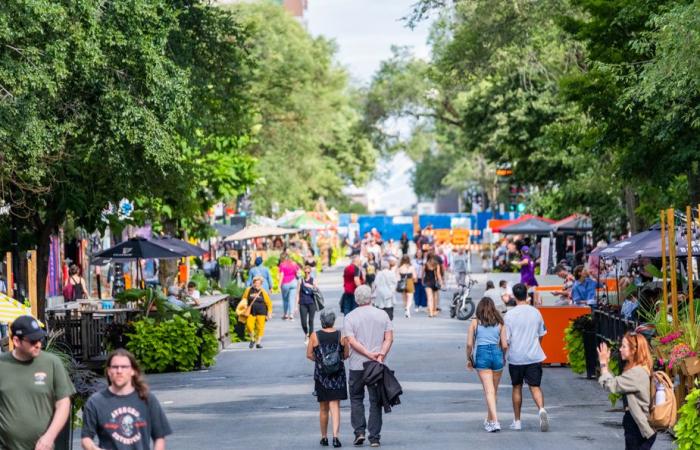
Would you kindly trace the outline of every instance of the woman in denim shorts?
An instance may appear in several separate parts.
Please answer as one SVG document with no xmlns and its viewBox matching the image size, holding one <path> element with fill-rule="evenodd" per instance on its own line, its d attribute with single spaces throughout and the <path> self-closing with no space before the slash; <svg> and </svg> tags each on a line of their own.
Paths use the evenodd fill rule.
<svg viewBox="0 0 700 450">
<path fill-rule="evenodd" d="M 467 368 L 477 370 L 482 383 L 488 412 L 484 425 L 486 432 L 495 432 L 501 429 L 497 418 L 496 405 L 497 392 L 504 365 L 504 353 L 507 349 L 507 340 L 503 318 L 496 308 L 493 299 L 484 296 L 479 303 L 476 310 L 476 317 L 470 325 L 467 340 Z"/>
</svg>

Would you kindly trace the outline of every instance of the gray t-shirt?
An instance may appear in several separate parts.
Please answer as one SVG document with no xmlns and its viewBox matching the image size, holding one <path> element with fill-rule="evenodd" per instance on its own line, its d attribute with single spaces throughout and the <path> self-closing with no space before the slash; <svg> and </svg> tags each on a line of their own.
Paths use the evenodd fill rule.
<svg viewBox="0 0 700 450">
<path fill-rule="evenodd" d="M 393 323 L 386 312 L 370 305 L 355 308 L 354 310 L 345 316 L 343 335 L 349 337 L 353 337 L 358 341 L 370 352 L 380 352 L 384 339 L 384 333 L 387 331 L 393 331 Z M 363 363 L 370 360 L 356 351 L 350 346 L 350 353 L 348 361 L 350 370 L 364 370 Z"/>
<path fill-rule="evenodd" d="M 524 365 L 538 363 L 545 360 L 546 356 L 540 344 L 539 338 L 545 335 L 547 331 L 540 311 L 529 305 L 518 305 L 507 313 L 504 318 L 507 334 L 508 344 L 507 359 L 509 364 L 518 365 Z"/>
<path fill-rule="evenodd" d="M 92 395 L 87 402 L 83 409 L 83 426 L 80 438 L 91 438 L 98 437 L 100 448 L 107 450 L 150 450 L 152 441 L 166 436 L 173 433 L 159 402 L 153 394 L 149 394 L 147 403 L 141 399 L 136 391 L 128 395 L 123 396 L 115 395 L 109 389 L 105 389 Z"/>
</svg>

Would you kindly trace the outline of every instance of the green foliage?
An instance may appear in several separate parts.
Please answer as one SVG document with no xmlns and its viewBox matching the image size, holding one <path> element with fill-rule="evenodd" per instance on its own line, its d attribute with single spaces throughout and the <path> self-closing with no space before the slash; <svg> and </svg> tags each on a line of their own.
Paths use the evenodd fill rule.
<svg viewBox="0 0 700 450">
<path fill-rule="evenodd" d="M 239 337 L 237 333 L 234 332 L 235 327 L 238 323 L 238 317 L 233 308 L 229 308 L 229 322 L 230 338 L 232 343 L 240 342 L 242 341 Z"/>
<path fill-rule="evenodd" d="M 233 264 L 233 259 L 230 257 L 226 256 L 222 256 L 217 259 L 219 266 L 224 267 L 231 267 Z"/>
<path fill-rule="evenodd" d="M 245 290 L 245 286 L 239 285 L 236 281 L 232 281 L 225 287 L 224 292 L 231 298 L 241 298 Z"/>
<path fill-rule="evenodd" d="M 685 397 L 685 402 L 679 410 L 678 420 L 674 428 L 676 443 L 678 450 L 692 450 L 700 447 L 700 387 L 696 387 Z"/>
<path fill-rule="evenodd" d="M 619 366 L 619 353 L 616 346 L 611 346 L 611 357 L 608 363 L 608 370 L 615 376 L 621 375 L 621 370 Z M 622 398 L 623 394 L 615 393 L 609 393 L 608 398 L 610 402 L 612 407 L 614 408 L 617 402 Z"/>
<path fill-rule="evenodd" d="M 567 352 L 567 357 L 568 363 L 572 371 L 577 374 L 583 374 L 586 370 L 586 363 L 583 342 L 583 335 L 580 331 L 574 330 L 572 323 L 565 330 L 564 347 Z"/>
<path fill-rule="evenodd" d="M 376 152 L 360 128 L 361 117 L 357 97 L 348 87 L 348 77 L 345 70 L 332 62 L 336 49 L 332 42 L 322 37 L 313 37 L 293 18 L 277 5 L 266 2 L 240 2 L 224 7 L 233 10 L 250 36 L 248 52 L 255 61 L 254 69 L 240 73 L 249 88 L 245 94 L 255 100 L 253 111 L 256 123 L 252 128 L 255 142 L 251 147 L 252 154 L 257 158 L 261 179 L 251 191 L 255 212 L 268 213 L 280 207 L 292 208 L 301 207 L 311 208 L 319 197 L 342 197 L 341 191 L 347 182 L 363 184 L 374 169 Z M 283 163 L 285 176 L 277 176 Z"/>
<path fill-rule="evenodd" d="M 133 353 L 147 372 L 190 371 L 194 368 L 202 350 L 202 364 L 206 366 L 213 364 L 215 356 L 218 350 L 218 344 L 211 331 L 204 329 L 201 333 L 201 338 L 198 332 L 202 325 L 193 319 L 191 313 L 187 312 L 162 321 L 146 317 L 134 323 L 134 332 L 129 334 L 127 349 Z"/>
</svg>

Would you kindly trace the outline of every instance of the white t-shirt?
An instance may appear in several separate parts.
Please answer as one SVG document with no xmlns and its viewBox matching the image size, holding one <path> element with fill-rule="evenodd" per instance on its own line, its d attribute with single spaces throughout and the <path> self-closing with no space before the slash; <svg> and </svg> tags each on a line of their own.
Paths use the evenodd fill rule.
<svg viewBox="0 0 700 450">
<path fill-rule="evenodd" d="M 488 297 L 492 299 L 494 303 L 497 310 L 503 314 L 507 311 L 506 305 L 502 299 L 504 293 L 502 288 L 493 288 L 485 291 L 483 295 L 484 297 Z"/>
<path fill-rule="evenodd" d="M 394 295 L 398 281 L 398 276 L 394 271 L 387 269 L 382 269 L 377 275 L 374 284 L 374 292 L 375 296 L 374 305 L 380 308 L 388 308 L 393 307 L 394 301 Z"/>
<path fill-rule="evenodd" d="M 547 332 L 542 315 L 537 309 L 529 305 L 518 305 L 506 314 L 504 320 L 506 328 L 508 344 L 507 359 L 509 364 L 520 365 L 527 365 L 541 362 L 545 360 L 546 356 L 540 344 L 539 338 L 545 335 Z"/>
</svg>

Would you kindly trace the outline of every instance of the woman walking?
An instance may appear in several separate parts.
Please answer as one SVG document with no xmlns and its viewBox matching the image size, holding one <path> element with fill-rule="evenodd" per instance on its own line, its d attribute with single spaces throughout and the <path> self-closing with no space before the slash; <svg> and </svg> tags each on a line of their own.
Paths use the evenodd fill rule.
<svg viewBox="0 0 700 450">
<path fill-rule="evenodd" d="M 428 308 L 428 316 L 432 318 L 437 316 L 437 300 L 442 282 L 441 270 L 438 262 L 432 252 L 428 253 L 424 267 L 423 280 L 423 284 L 425 288 Z"/>
<path fill-rule="evenodd" d="M 411 309 L 414 299 L 415 285 L 415 281 L 417 278 L 415 269 L 411 263 L 410 257 L 408 255 L 404 255 L 401 260 L 398 270 L 399 280 L 398 284 L 402 287 L 401 291 L 404 308 L 404 314 L 406 318 L 411 318 Z"/>
<path fill-rule="evenodd" d="M 425 289 L 423 282 L 424 265 L 425 263 L 422 249 L 417 248 L 413 264 L 416 276 L 415 277 L 415 281 L 414 304 L 416 308 L 416 311 L 423 311 L 427 306 L 427 298 Z"/>
<path fill-rule="evenodd" d="M 336 317 L 334 312 L 326 309 L 321 313 L 320 318 L 322 329 L 312 334 L 308 344 L 306 353 L 307 359 L 315 362 L 314 374 L 315 392 L 320 408 L 320 422 L 321 438 L 320 443 L 323 447 L 329 445 L 327 434 L 328 430 L 329 412 L 332 419 L 332 445 L 337 448 L 342 446 L 338 438 L 340 423 L 340 400 L 348 399 L 346 374 L 343 361 L 349 357 L 349 347 L 346 341 L 347 338 L 341 336 L 341 332 L 333 327 Z M 333 373 L 328 373 L 329 369 L 324 362 L 324 356 L 327 357 L 334 352 L 338 352 L 341 358 L 338 365 Z"/>
<path fill-rule="evenodd" d="M 376 275 L 379 270 L 379 266 L 378 262 L 374 253 L 368 251 L 367 257 L 367 261 L 363 264 L 363 269 L 365 277 L 365 283 L 371 288 L 376 278 Z"/>
<path fill-rule="evenodd" d="M 79 300 L 88 298 L 87 293 L 87 289 L 85 285 L 85 281 L 80 274 L 80 269 L 76 264 L 72 264 L 69 269 L 69 277 L 63 289 L 63 295 L 66 302 Z"/>
<path fill-rule="evenodd" d="M 496 407 L 497 393 L 504 365 L 504 353 L 507 349 L 507 338 L 503 318 L 496 308 L 493 299 L 484 296 L 479 303 L 476 310 L 476 319 L 471 322 L 467 337 L 467 368 L 477 370 L 483 388 L 487 409 L 487 417 L 484 423 L 484 427 L 487 432 L 496 432 L 501 430 L 500 424 L 498 420 Z"/>
<path fill-rule="evenodd" d="M 262 286 L 263 280 L 261 276 L 254 277 L 252 286 L 246 289 L 238 306 L 236 312 L 239 317 L 245 317 L 246 312 L 248 314 L 245 320 L 246 326 L 246 330 L 251 340 L 249 344 L 249 349 L 255 347 L 262 350 L 261 340 L 265 332 L 266 321 L 272 318 L 272 304 L 269 295 Z"/>
<path fill-rule="evenodd" d="M 300 279 L 297 291 L 296 305 L 301 319 L 301 325 L 305 335 L 304 343 L 308 344 L 309 338 L 313 331 L 314 318 L 316 311 L 316 307 L 314 299 L 314 290 L 318 288 L 316 281 L 312 276 L 312 267 L 307 264 L 304 268 L 304 277 Z"/>
<path fill-rule="evenodd" d="M 296 297 L 297 281 L 297 275 L 299 271 L 299 266 L 290 258 L 286 252 L 284 252 L 280 255 L 279 274 L 279 283 L 281 290 L 283 301 L 283 320 L 293 320 L 293 301 Z"/>
<path fill-rule="evenodd" d="M 651 398 L 651 376 L 653 364 L 646 338 L 640 334 L 629 332 L 623 337 L 620 349 L 620 357 L 627 362 L 621 376 L 614 376 L 609 370 L 610 351 L 605 342 L 601 343 L 598 350 L 601 375 L 598 381 L 604 388 L 612 393 L 624 394 L 625 413 L 623 417 L 623 424 L 625 440 L 625 450 L 648 450 L 652 448 L 657 435 L 648 422 L 649 409 Z"/>
</svg>

